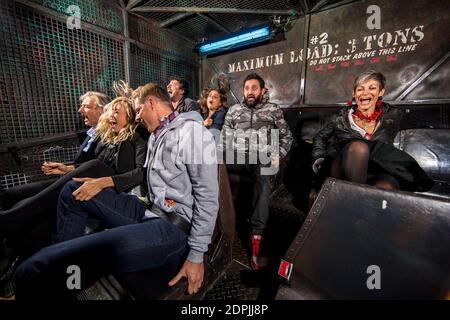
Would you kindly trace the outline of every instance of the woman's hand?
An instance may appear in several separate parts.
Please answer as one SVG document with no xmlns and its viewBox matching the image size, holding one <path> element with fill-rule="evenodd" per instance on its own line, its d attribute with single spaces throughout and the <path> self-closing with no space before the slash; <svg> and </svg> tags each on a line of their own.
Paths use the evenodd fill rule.
<svg viewBox="0 0 450 320">
<path fill-rule="evenodd" d="M 114 186 L 114 183 L 111 177 L 104 177 L 100 178 L 73 178 L 74 181 L 78 182 L 82 182 L 84 183 L 76 190 L 72 193 L 76 200 L 83 201 L 88 201 L 94 197 L 105 188 Z"/>
<path fill-rule="evenodd" d="M 63 175 L 74 170 L 74 166 L 70 165 L 66 165 L 62 163 L 56 162 L 44 162 L 42 166 L 41 167 L 42 172 L 47 175 L 55 174 L 56 175 Z"/>
<path fill-rule="evenodd" d="M 210 118 L 208 118 L 203 121 L 205 122 L 203 122 L 206 127 L 211 126 L 213 124 L 213 120 Z"/>
</svg>

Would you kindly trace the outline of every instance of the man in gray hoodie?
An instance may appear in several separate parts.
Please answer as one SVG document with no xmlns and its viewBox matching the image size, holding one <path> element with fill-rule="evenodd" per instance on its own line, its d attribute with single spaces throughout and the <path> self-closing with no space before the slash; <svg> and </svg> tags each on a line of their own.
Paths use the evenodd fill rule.
<svg viewBox="0 0 450 320">
<path fill-rule="evenodd" d="M 71 297 L 76 290 L 70 290 L 67 269 L 72 266 L 78 266 L 81 272 L 81 284 L 75 289 L 82 289 L 101 276 L 111 274 L 119 274 L 160 267 L 169 264 L 177 263 L 187 252 L 187 257 L 180 271 L 168 284 L 173 286 L 183 277 L 188 278 L 188 294 L 196 293 L 202 285 L 204 274 L 203 257 L 210 243 L 218 211 L 218 179 L 216 150 L 213 135 L 203 126 L 200 114 L 194 111 L 181 114 L 174 111 L 164 90 L 155 84 L 150 83 L 137 89 L 133 94 L 137 116 L 152 134 L 149 139 L 146 165 L 147 171 L 148 194 L 145 201 L 133 195 L 124 193 L 117 194 L 112 188 L 106 188 L 89 201 L 79 201 L 73 193 L 79 185 L 75 182 L 68 182 L 61 193 L 58 205 L 57 239 L 63 241 L 41 250 L 19 266 L 14 276 L 16 298 L 35 298 L 39 296 Z M 88 217 L 97 217 L 109 230 L 83 236 Z"/>
</svg>

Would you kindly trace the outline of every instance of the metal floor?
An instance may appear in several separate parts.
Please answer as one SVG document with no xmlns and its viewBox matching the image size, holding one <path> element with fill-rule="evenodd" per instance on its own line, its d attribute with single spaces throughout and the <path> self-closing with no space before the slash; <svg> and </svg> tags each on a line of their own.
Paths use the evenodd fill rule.
<svg viewBox="0 0 450 320">
<path fill-rule="evenodd" d="M 292 205 L 292 197 L 283 186 L 273 193 L 269 220 L 266 235 L 266 242 L 262 244 L 262 249 L 265 254 L 267 262 L 267 266 L 256 272 L 250 269 L 250 258 L 249 245 L 246 240 L 248 236 L 238 222 L 238 232 L 233 244 L 233 262 L 228 268 L 225 274 L 207 294 L 204 300 L 273 300 L 281 283 L 277 274 L 279 263 L 303 222 L 305 215 Z"/>
<path fill-rule="evenodd" d="M 233 261 L 222 278 L 208 293 L 205 298 L 205 300 L 256 300 L 261 290 L 259 286 L 253 286 L 243 281 L 246 275 L 253 273 L 249 265 L 249 260 L 244 246 L 240 238 L 236 238 L 233 245 Z"/>
</svg>

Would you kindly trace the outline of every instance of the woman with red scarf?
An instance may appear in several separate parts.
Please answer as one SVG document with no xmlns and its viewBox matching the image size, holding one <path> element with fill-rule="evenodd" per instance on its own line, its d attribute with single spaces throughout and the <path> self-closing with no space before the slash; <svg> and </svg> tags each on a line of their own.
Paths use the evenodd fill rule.
<svg viewBox="0 0 450 320">
<path fill-rule="evenodd" d="M 318 133 L 314 139 L 312 155 L 313 161 L 313 170 L 321 177 L 328 176 L 353 182 L 372 185 L 379 188 L 392 190 L 397 189 L 412 191 L 427 191 L 433 186 L 433 182 L 414 159 L 409 155 L 393 146 L 394 139 L 399 130 L 402 121 L 403 111 L 383 102 L 382 97 L 385 91 L 386 80 L 383 74 L 373 71 L 368 71 L 361 74 L 355 79 L 353 87 L 353 100 L 349 107 L 343 109 Z"/>
</svg>

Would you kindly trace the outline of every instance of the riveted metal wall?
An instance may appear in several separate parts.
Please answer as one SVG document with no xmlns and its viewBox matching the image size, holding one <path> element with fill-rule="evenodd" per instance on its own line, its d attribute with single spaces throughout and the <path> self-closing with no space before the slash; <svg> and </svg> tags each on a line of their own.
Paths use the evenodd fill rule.
<svg viewBox="0 0 450 320">
<path fill-rule="evenodd" d="M 284 107 L 326 107 L 344 105 L 352 98 L 353 81 L 360 72 L 372 69 L 378 70 L 384 73 L 387 79 L 386 93 L 383 98 L 394 104 L 410 105 L 448 103 L 450 97 L 448 92 L 449 82 L 450 53 L 448 39 L 450 24 L 447 1 L 439 0 L 428 2 L 417 0 L 400 0 L 396 1 L 380 0 L 347 1 L 331 9 L 318 12 L 314 10 L 306 16 L 290 22 L 296 24 L 291 30 L 285 33 L 286 39 L 280 39 L 280 35 L 269 42 L 204 58 L 202 62 L 203 85 L 207 85 L 212 77 L 219 71 L 225 73 L 231 83 L 231 87 L 239 99 L 242 94 L 242 79 L 251 72 L 257 72 L 268 81 L 270 99 Z M 376 10 L 380 15 L 373 14 L 371 10 Z M 380 25 L 374 25 L 375 21 L 380 21 Z"/>
<path fill-rule="evenodd" d="M 383 72 L 387 79 L 386 92 L 383 99 L 397 101 L 405 100 L 405 95 L 414 83 L 421 78 L 425 79 L 432 74 L 437 78 L 439 71 L 441 76 L 439 78 L 442 84 L 449 85 L 448 68 L 443 63 L 449 56 L 449 39 L 450 19 L 448 12 L 448 1 L 440 0 L 429 2 L 417 0 L 399 0 L 395 1 L 377 0 L 366 0 L 353 3 L 334 9 L 311 15 L 308 43 L 309 50 L 306 77 L 305 104 L 309 105 L 343 103 L 351 98 L 353 81 L 357 75 L 366 70 L 374 69 Z M 450 98 L 449 92 L 437 91 L 435 86 L 431 85 L 426 88 L 429 99 Z M 425 96 L 412 93 L 407 99 L 413 99 Z M 367 14 L 375 9 L 379 14 Z M 402 8 L 401 14 L 398 8 Z M 378 20 L 379 25 L 374 24 Z"/>
<path fill-rule="evenodd" d="M 170 75 L 184 76 L 192 84 L 193 92 L 197 91 L 197 69 L 191 43 L 141 18 L 137 24 L 134 15 L 128 15 L 130 22 L 130 38 L 124 35 L 124 22 L 121 8 L 116 2 L 99 0 L 59 0 L 55 1 L 37 0 L 2 0 L 0 6 L 0 188 L 46 179 L 39 170 L 43 160 L 67 162 L 72 160 L 80 144 L 76 133 L 86 129 L 78 112 L 80 95 L 87 91 L 95 90 L 105 92 L 112 96 L 111 84 L 114 80 L 125 79 L 128 65 L 132 71 L 130 78 L 131 85 L 135 87 L 149 81 L 155 81 L 164 85 Z M 80 8 L 82 25 L 80 29 L 69 29 L 66 23 L 68 16 L 65 11 L 73 4 Z M 131 54 L 124 54 L 124 46 L 131 42 Z"/>
</svg>

